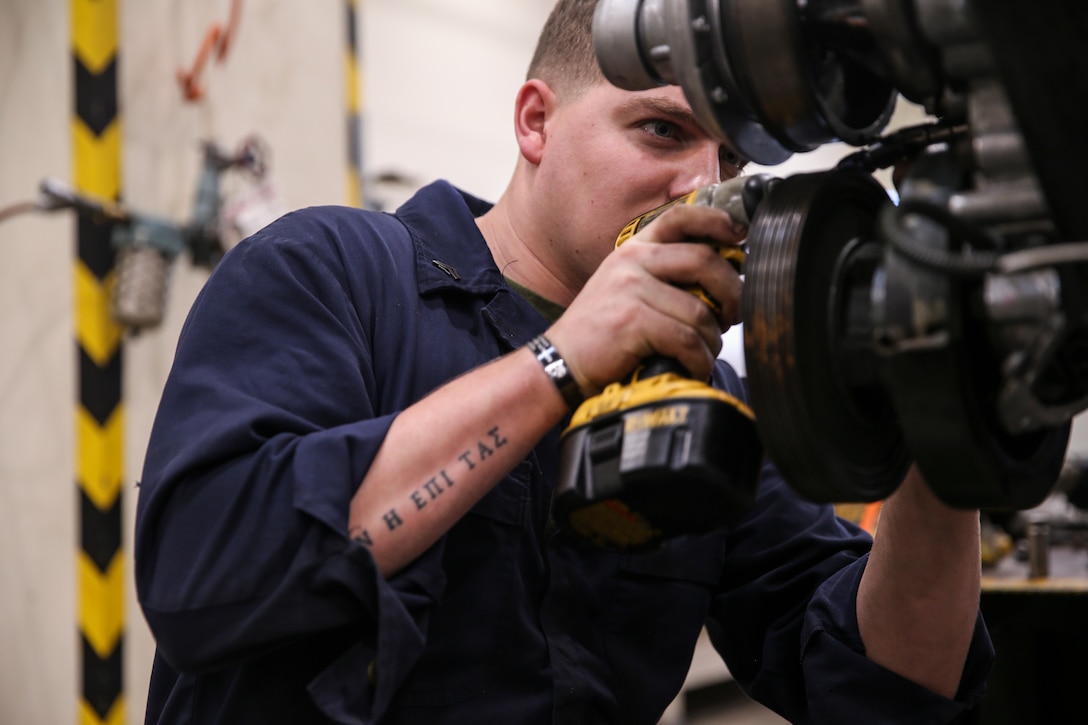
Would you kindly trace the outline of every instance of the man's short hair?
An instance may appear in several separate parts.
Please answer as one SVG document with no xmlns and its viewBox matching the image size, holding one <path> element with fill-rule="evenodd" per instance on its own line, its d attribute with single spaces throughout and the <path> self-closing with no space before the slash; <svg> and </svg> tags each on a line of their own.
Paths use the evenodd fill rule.
<svg viewBox="0 0 1088 725">
<path fill-rule="evenodd" d="M 528 69 L 527 78 L 543 80 L 557 92 L 565 95 L 576 94 L 604 79 L 592 47 L 592 22 L 597 0 L 557 0 L 540 34 L 535 52 Z"/>
</svg>

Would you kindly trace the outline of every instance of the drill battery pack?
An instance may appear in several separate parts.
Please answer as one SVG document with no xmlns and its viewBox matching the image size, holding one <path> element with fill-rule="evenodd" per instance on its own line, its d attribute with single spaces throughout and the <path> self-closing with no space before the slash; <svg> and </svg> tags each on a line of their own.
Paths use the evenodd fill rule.
<svg viewBox="0 0 1088 725">
<path fill-rule="evenodd" d="M 762 459 L 762 448 L 757 435 L 752 411 L 739 399 L 689 378 L 669 372 L 623 384 L 615 383 L 579 407 L 561 439 L 560 468 L 555 501 L 557 522 L 593 544 L 608 549 L 626 551 L 650 549 L 676 535 L 706 533 L 732 524 L 754 501 Z"/>
</svg>

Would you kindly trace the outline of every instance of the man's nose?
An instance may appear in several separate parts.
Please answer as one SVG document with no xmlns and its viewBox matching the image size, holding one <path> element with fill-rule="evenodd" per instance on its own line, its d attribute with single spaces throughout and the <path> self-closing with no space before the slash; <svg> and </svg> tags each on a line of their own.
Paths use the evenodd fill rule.
<svg viewBox="0 0 1088 725">
<path fill-rule="evenodd" d="M 673 186 L 670 190 L 670 198 L 675 198 L 698 188 L 721 182 L 721 171 L 718 145 L 707 143 L 688 156 L 682 163 L 673 181 Z"/>
</svg>

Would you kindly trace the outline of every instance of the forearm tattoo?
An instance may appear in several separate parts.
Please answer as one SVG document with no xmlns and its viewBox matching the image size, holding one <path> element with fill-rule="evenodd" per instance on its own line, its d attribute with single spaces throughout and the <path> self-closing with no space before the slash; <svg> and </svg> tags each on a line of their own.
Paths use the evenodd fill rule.
<svg viewBox="0 0 1088 725">
<path fill-rule="evenodd" d="M 494 455 L 497 449 L 504 447 L 508 442 L 497 426 L 488 430 L 486 435 L 477 441 L 474 446 L 457 456 L 449 469 L 444 468 L 411 492 L 405 505 L 408 510 L 422 510 L 455 486 L 456 477 L 461 473 L 474 470 L 484 461 Z M 387 531 L 392 532 L 403 526 L 404 521 L 396 507 L 388 510 L 382 517 L 382 521 Z M 361 527 L 353 527 L 349 534 L 352 539 L 366 546 L 372 546 L 373 540 L 368 530 Z"/>
</svg>

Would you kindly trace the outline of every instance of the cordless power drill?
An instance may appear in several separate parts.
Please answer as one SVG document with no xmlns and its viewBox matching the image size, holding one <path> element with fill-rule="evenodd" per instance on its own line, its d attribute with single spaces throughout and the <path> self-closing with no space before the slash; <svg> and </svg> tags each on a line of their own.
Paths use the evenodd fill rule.
<svg viewBox="0 0 1088 725">
<path fill-rule="evenodd" d="M 648 550 L 675 535 L 705 533 L 733 523 L 754 501 L 763 451 L 756 433 L 753 412 L 740 399 L 693 379 L 677 360 L 654 355 L 641 363 L 628 381 L 610 384 L 597 396 L 587 399 L 576 411 L 562 436 L 555 508 L 558 524 L 600 547 L 622 551 Z M 776 180 L 768 175 L 751 175 L 700 188 L 631 220 L 618 235 L 617 247 L 670 207 L 680 204 L 712 206 L 727 211 L 735 222 L 747 225 L 761 200 Z M 741 271 L 746 252 L 739 246 L 719 246 L 718 253 Z M 717 312 L 719 303 L 699 287 L 688 289 Z"/>
</svg>

